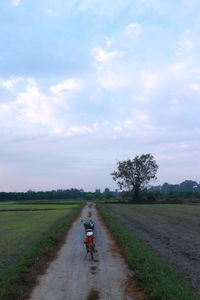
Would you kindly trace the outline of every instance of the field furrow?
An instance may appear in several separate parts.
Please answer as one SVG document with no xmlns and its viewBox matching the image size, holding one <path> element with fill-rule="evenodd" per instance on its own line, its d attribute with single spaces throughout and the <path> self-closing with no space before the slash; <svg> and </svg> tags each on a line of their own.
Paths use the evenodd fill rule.
<svg viewBox="0 0 200 300">
<path fill-rule="evenodd" d="M 117 217 L 121 224 L 134 233 L 142 240 L 149 244 L 151 248 L 157 252 L 161 256 L 165 258 L 178 270 L 184 274 L 185 278 L 189 279 L 196 290 L 200 293 L 200 215 L 200 206 L 195 207 L 183 205 L 137 205 L 109 204 L 105 206 Z"/>
</svg>

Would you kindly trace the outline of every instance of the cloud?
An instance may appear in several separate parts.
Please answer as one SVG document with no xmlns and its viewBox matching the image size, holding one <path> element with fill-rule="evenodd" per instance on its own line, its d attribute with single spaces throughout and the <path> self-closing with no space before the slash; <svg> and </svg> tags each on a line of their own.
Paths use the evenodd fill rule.
<svg viewBox="0 0 200 300">
<path fill-rule="evenodd" d="M 99 125 L 97 121 L 95 122 L 90 126 L 72 126 L 70 129 L 71 134 L 75 133 L 78 134 L 76 133 L 81 134 L 87 134 L 87 133 L 91 134 L 97 132 L 97 131 L 99 127 Z"/>
<path fill-rule="evenodd" d="M 3 86 L 12 91 L 12 101 L 3 101 L 0 105 L 0 127 L 6 135 L 2 138 L 16 138 L 22 135 L 39 135 L 43 134 L 47 135 L 70 136 L 80 134 L 91 134 L 98 130 L 99 126 L 98 121 L 93 122 L 90 119 L 84 123 L 80 117 L 81 111 L 77 110 L 77 106 L 71 103 L 70 100 L 80 88 L 80 80 L 74 78 L 70 79 L 64 80 L 57 84 L 52 86 L 45 91 L 41 90 L 36 81 L 30 78 L 12 78 L 12 80 L 1 80 Z M 13 83 L 17 87 L 13 91 Z M 20 85 L 22 81 L 24 85 Z"/>
<path fill-rule="evenodd" d="M 23 81 L 23 78 L 22 77 L 19 77 L 15 78 L 7 79 L 5 80 L 1 79 L 0 82 L 0 87 L 2 87 L 10 91 L 13 91 L 15 87 L 19 82 Z"/>
<path fill-rule="evenodd" d="M 81 1 L 80 2 L 79 9 L 83 12 L 87 12 L 96 15 L 111 18 L 116 18 L 122 11 L 126 10 L 129 5 L 132 4 L 132 0 L 128 0 L 124 1 L 125 0 L 120 0 L 114 1 L 116 0 L 110 0 L 109 2 L 106 0 L 92 0 L 94 1 L 88 0 L 83 0 Z"/>
<path fill-rule="evenodd" d="M 200 83 L 190 83 L 192 84 L 188 84 L 190 85 L 188 86 L 191 91 L 195 91 L 199 92 L 200 90 Z"/>
<path fill-rule="evenodd" d="M 33 85 L 28 87 L 26 91 L 19 94 L 15 103 L 16 110 L 18 111 L 18 114 L 20 121 L 26 124 L 39 124 L 47 126 L 48 125 L 52 126 L 54 123 L 53 118 L 54 120 L 54 113 L 52 107 L 52 99 L 49 97 L 40 92 L 36 85 Z"/>
<path fill-rule="evenodd" d="M 116 51 L 107 51 L 102 48 L 95 48 L 93 49 L 92 50 L 92 54 L 94 55 L 95 59 L 97 62 L 106 63 L 112 60 L 117 56 L 118 52 Z M 110 42 L 109 45 L 111 45 Z"/>
<path fill-rule="evenodd" d="M 180 157 L 185 163 L 184 154 L 188 161 L 194 159 L 198 165 L 199 155 L 189 157 L 190 153 L 198 152 L 200 135 L 199 116 L 200 69 L 199 58 L 199 49 L 200 41 L 198 33 L 199 24 L 198 11 L 186 12 L 185 3 L 194 1 L 186 1 L 138 0 L 134 1 L 114 0 L 109 1 L 103 0 L 70 0 L 52 1 L 50 8 L 46 3 L 39 1 L 25 5 L 22 10 L 30 18 L 28 24 L 24 18 L 18 18 L 18 12 L 11 10 L 14 18 L 2 37 L 1 50 L 2 63 L 0 85 L 0 100 L 1 160 L 7 165 L 12 162 L 14 166 L 8 172 L 16 171 L 11 186 L 20 171 L 29 179 L 28 173 L 40 171 L 40 179 L 47 178 L 54 184 L 54 174 L 51 179 L 48 174 L 58 173 L 56 185 L 65 184 L 67 176 L 69 184 L 76 184 L 78 175 L 83 180 L 76 170 L 79 163 L 79 172 L 85 173 L 87 167 L 88 177 L 85 181 L 97 182 L 100 170 L 103 178 L 109 174 L 115 159 L 122 157 L 132 157 L 145 151 L 162 156 L 161 163 L 166 169 L 172 160 L 173 175 L 178 173 L 175 161 Z M 5 19 L 10 20 L 10 15 L 1 18 L 2 28 L 5 28 Z M 74 171 L 74 181 L 71 181 L 71 176 Z M 15 1 L 15 5 L 19 5 L 21 1 Z M 6 156 L 8 148 L 11 156 Z M 49 169 L 45 174 L 43 167 Z M 31 17 L 37 15 L 37 20 Z M 55 17 L 54 23 L 50 17 Z M 19 165 L 24 166 L 19 171 Z M 71 173 L 67 171 L 69 165 Z M 105 185 L 108 182 L 102 179 Z M 189 23 L 191 27 L 187 29 Z"/>
<path fill-rule="evenodd" d="M 114 125 L 113 130 L 119 133 L 121 133 L 123 131 L 122 126 L 118 125 L 116 126 L 115 127 Z"/>
<path fill-rule="evenodd" d="M 79 90 L 81 85 L 79 80 L 71 78 L 69 79 L 67 79 L 51 87 L 50 86 L 50 91 L 54 94 L 59 96 L 63 96 L 62 95 L 64 92 L 75 91 Z"/>
<path fill-rule="evenodd" d="M 21 2 L 21 0 L 12 0 L 12 5 L 14 6 L 18 6 Z"/>
<path fill-rule="evenodd" d="M 129 24 L 126 28 L 125 27 L 124 34 L 133 38 L 137 38 L 141 33 L 142 29 L 142 26 L 141 25 L 136 23 L 131 23 L 133 24 Z"/>
<path fill-rule="evenodd" d="M 27 79 L 23 78 L 23 86 L 18 88 L 15 92 L 12 97 L 12 101 L 0 103 L 0 113 L 1 119 L 0 126 L 4 128 L 4 133 L 13 132 L 9 137 L 14 136 L 16 137 L 22 134 L 26 134 L 36 132 L 39 134 L 43 133 L 48 134 L 51 132 L 63 132 L 67 131 L 68 125 L 68 121 L 62 112 L 63 109 L 66 112 L 69 108 L 67 102 L 60 99 L 62 96 L 62 91 L 66 89 L 66 88 L 72 90 L 76 87 L 75 81 L 67 81 L 68 85 L 64 84 L 56 85 L 54 90 L 52 91 L 56 94 L 49 95 L 48 90 L 46 93 L 41 91 L 34 79 Z M 18 80 L 12 79 L 12 82 L 19 82 Z M 10 85 L 7 86 L 10 88 Z"/>
<path fill-rule="evenodd" d="M 132 120 L 129 119 L 124 122 L 124 127 L 130 130 L 131 130 L 136 128 L 135 122 Z"/>
<path fill-rule="evenodd" d="M 99 47 L 92 49 L 92 53 L 95 61 L 96 75 L 97 81 L 99 82 L 100 86 L 106 89 L 114 91 L 127 86 L 130 82 L 130 79 L 123 73 L 121 69 L 120 58 L 121 57 L 120 52 L 114 49 L 109 51 Z"/>
<path fill-rule="evenodd" d="M 113 71 L 109 70 L 104 70 L 106 71 L 102 71 L 99 75 L 99 82 L 102 87 L 106 89 L 114 91 L 120 89 L 120 88 L 124 88 L 128 86 L 129 82 L 129 80 L 122 75 L 124 74 L 117 73 Z"/>
<path fill-rule="evenodd" d="M 55 10 L 50 8 L 47 8 L 45 11 L 47 15 L 51 17 L 56 17 L 54 18 L 59 17 L 59 13 Z"/>
<path fill-rule="evenodd" d="M 170 102 L 170 104 L 175 105 L 179 104 L 180 102 L 177 98 L 173 98 Z"/>
<path fill-rule="evenodd" d="M 184 56 L 191 55 L 191 51 L 193 50 L 195 46 L 195 42 L 190 38 L 190 34 L 191 34 L 190 30 L 186 29 L 181 35 L 179 39 L 177 48 L 176 53 L 177 56 Z"/>
<path fill-rule="evenodd" d="M 26 131 L 27 128 L 31 129 L 33 125 L 43 125 L 52 127 L 56 126 L 58 121 L 55 117 L 54 106 L 53 98 L 49 97 L 41 92 L 39 90 L 34 81 L 28 81 L 25 90 L 17 93 L 16 97 L 13 101 L 5 103 L 0 104 L 0 110 L 1 118 L 5 120 L 13 126 L 13 130 L 18 127 Z"/>
<path fill-rule="evenodd" d="M 141 70 L 140 75 L 140 79 L 141 85 L 140 90 L 140 94 L 138 98 L 140 100 L 147 100 L 152 97 L 152 96 L 158 89 L 159 88 L 162 81 L 159 72 L 153 72 L 149 70 Z"/>
<path fill-rule="evenodd" d="M 113 42 L 112 40 L 113 39 L 107 36 L 105 37 L 106 43 L 106 47 L 109 48 L 111 47 Z"/>
<path fill-rule="evenodd" d="M 167 14 L 173 6 L 171 2 L 170 1 L 166 2 L 165 2 L 161 0 L 137 0 L 136 2 L 136 6 L 139 13 L 145 13 L 150 11 L 154 11 L 159 14 Z"/>
</svg>

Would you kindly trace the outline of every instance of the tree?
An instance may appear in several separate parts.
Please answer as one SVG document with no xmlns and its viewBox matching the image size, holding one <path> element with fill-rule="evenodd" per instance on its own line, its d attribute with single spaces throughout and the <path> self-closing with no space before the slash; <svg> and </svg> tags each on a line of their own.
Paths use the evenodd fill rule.
<svg viewBox="0 0 200 300">
<path fill-rule="evenodd" d="M 143 154 L 140 156 L 136 156 L 133 160 L 129 159 L 124 161 L 118 161 L 117 164 L 117 171 L 115 171 L 111 174 L 113 178 L 117 183 L 119 185 L 120 189 L 124 188 L 127 189 L 132 192 L 133 199 L 132 197 L 133 202 L 137 202 L 139 199 L 139 195 L 141 190 L 145 188 L 150 180 L 155 179 L 156 179 L 156 173 L 158 169 L 158 166 L 154 158 L 151 154 Z"/>
<path fill-rule="evenodd" d="M 109 188 L 105 188 L 104 193 L 103 191 L 103 196 L 108 200 L 112 198 L 112 195 L 113 197 L 111 190 L 110 192 Z"/>
<path fill-rule="evenodd" d="M 178 188 L 182 191 L 185 191 L 192 192 L 196 189 L 198 188 L 198 183 L 196 181 L 190 180 L 187 180 L 183 181 L 181 184 L 180 182 L 180 187 Z"/>
</svg>

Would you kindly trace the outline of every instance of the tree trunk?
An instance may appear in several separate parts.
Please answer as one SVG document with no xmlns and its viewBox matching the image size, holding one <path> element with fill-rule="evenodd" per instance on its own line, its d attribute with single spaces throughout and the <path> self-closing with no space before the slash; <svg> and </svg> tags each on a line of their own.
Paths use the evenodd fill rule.
<svg viewBox="0 0 200 300">
<path fill-rule="evenodd" d="M 132 204 L 133 203 L 139 203 L 140 201 L 139 191 L 139 187 L 135 187 L 133 190 Z"/>
</svg>

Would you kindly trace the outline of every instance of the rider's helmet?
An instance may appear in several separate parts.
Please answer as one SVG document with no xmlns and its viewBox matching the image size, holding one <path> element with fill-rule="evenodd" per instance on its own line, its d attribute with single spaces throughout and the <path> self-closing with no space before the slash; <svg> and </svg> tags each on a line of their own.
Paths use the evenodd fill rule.
<svg viewBox="0 0 200 300">
<path fill-rule="evenodd" d="M 90 220 L 90 226 L 93 230 L 94 227 L 94 223 L 93 220 Z"/>
</svg>

